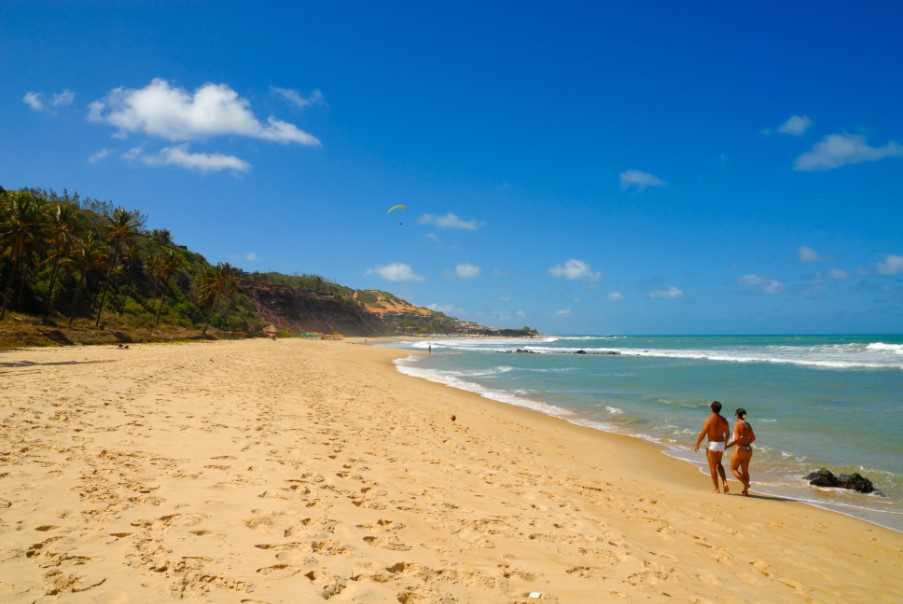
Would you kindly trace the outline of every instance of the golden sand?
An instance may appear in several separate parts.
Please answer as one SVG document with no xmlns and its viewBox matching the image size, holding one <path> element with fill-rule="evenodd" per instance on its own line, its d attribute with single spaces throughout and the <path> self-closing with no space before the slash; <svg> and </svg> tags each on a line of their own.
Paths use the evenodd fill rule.
<svg viewBox="0 0 903 604">
<path fill-rule="evenodd" d="M 533 602 L 527 594 L 540 591 L 545 602 L 903 602 L 903 535 L 852 519 L 783 500 L 712 495 L 708 478 L 641 441 L 607 434 L 398 374 L 390 364 L 398 352 L 349 343 L 258 340 L 207 344 L 25 350 L 0 354 L 0 602 L 161 602 L 177 599 L 205 602 Z"/>
</svg>

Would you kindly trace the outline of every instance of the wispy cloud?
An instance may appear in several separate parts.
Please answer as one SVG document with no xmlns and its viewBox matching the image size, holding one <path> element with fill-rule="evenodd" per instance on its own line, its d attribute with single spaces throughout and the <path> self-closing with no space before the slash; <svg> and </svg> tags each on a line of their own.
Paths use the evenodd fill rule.
<svg viewBox="0 0 903 604">
<path fill-rule="evenodd" d="M 822 258 L 815 249 L 805 245 L 799 247 L 798 252 L 799 257 L 800 261 L 808 263 L 817 262 L 821 261 Z"/>
<path fill-rule="evenodd" d="M 480 228 L 482 224 L 476 220 L 469 220 L 460 218 L 455 214 L 450 212 L 443 215 L 436 215 L 428 213 L 421 215 L 418 221 L 421 224 L 427 224 L 446 229 L 473 230 Z"/>
<path fill-rule="evenodd" d="M 208 83 L 199 87 L 193 92 L 173 86 L 164 79 L 153 79 L 146 87 L 137 89 L 115 88 L 102 100 L 89 104 L 89 120 L 114 126 L 122 135 L 138 132 L 172 141 L 185 141 L 226 135 L 241 136 L 286 144 L 291 143 L 309 146 L 319 146 L 320 142 L 316 137 L 299 129 L 295 125 L 269 116 L 264 124 L 251 112 L 250 103 L 227 85 Z"/>
<path fill-rule="evenodd" d="M 751 288 L 766 294 L 776 294 L 781 293 L 784 289 L 783 284 L 778 280 L 766 277 L 756 274 L 747 274 L 738 278 L 738 283 L 746 287 Z"/>
<path fill-rule="evenodd" d="M 836 280 L 844 280 L 848 278 L 848 273 L 846 270 L 838 268 L 831 268 L 828 273 L 830 278 Z"/>
<path fill-rule="evenodd" d="M 812 119 L 805 115 L 792 115 L 776 129 L 778 133 L 795 136 L 799 136 L 805 133 L 813 124 Z"/>
<path fill-rule="evenodd" d="M 672 285 L 667 287 L 650 292 L 649 296 L 654 299 L 663 299 L 672 300 L 681 298 L 684 296 L 684 292 L 678 287 Z"/>
<path fill-rule="evenodd" d="M 367 271 L 368 274 L 374 274 L 387 281 L 394 282 L 399 282 L 424 281 L 423 277 L 415 273 L 411 266 L 405 263 L 397 262 L 377 266 Z"/>
<path fill-rule="evenodd" d="M 608 294 L 608 299 L 613 302 L 618 302 L 622 301 L 624 297 L 621 291 L 614 291 Z"/>
<path fill-rule="evenodd" d="M 244 260 L 248 262 L 256 262 L 258 258 L 256 253 L 252 251 L 253 252 L 248 252 L 244 254 Z"/>
<path fill-rule="evenodd" d="M 642 191 L 651 187 L 665 187 L 667 182 L 652 174 L 641 170 L 632 169 L 622 172 L 619 176 L 620 185 L 623 190 L 632 190 Z"/>
<path fill-rule="evenodd" d="M 547 270 L 550 275 L 557 278 L 562 278 L 570 280 L 583 280 L 589 282 L 593 282 L 598 281 L 601 277 L 601 273 L 593 271 L 591 265 L 584 261 L 576 259 L 570 259 L 561 264 L 553 266 Z"/>
<path fill-rule="evenodd" d="M 283 98 L 296 107 L 304 109 L 316 105 L 325 104 L 325 99 L 322 93 L 319 89 L 315 89 L 306 97 L 298 91 L 293 89 L 277 87 L 271 87 L 272 91 Z"/>
<path fill-rule="evenodd" d="M 75 93 L 68 89 L 65 89 L 52 95 L 48 104 L 41 93 L 33 91 L 26 92 L 22 100 L 30 109 L 37 112 L 70 106 L 74 101 L 75 97 Z"/>
<path fill-rule="evenodd" d="M 28 107 L 34 111 L 42 111 L 44 108 L 44 103 L 41 94 L 33 91 L 30 91 L 25 93 L 22 100 Z"/>
<path fill-rule="evenodd" d="M 88 161 L 93 164 L 93 163 L 97 163 L 108 157 L 110 153 L 110 149 L 106 148 L 102 148 L 89 156 Z"/>
<path fill-rule="evenodd" d="M 554 312 L 554 316 L 557 318 L 565 318 L 571 316 L 572 312 L 570 308 L 562 308 L 564 309 L 559 309 Z"/>
<path fill-rule="evenodd" d="M 71 105 L 74 101 L 75 97 L 75 93 L 70 90 L 66 89 L 62 91 L 53 95 L 52 100 L 52 105 L 55 107 L 66 107 Z"/>
<path fill-rule="evenodd" d="M 903 147 L 892 140 L 881 147 L 875 147 L 868 144 L 864 136 L 849 134 L 830 134 L 817 143 L 812 149 L 801 155 L 795 160 L 794 169 L 798 171 L 821 171 L 835 169 L 843 166 L 876 161 L 887 158 L 903 156 Z"/>
<path fill-rule="evenodd" d="M 481 272 L 481 268 L 477 265 L 466 263 L 458 263 L 455 268 L 455 275 L 460 279 L 471 279 L 479 276 Z"/>
<path fill-rule="evenodd" d="M 211 172 L 231 171 L 236 172 L 247 172 L 252 166 L 236 156 L 217 153 L 207 153 L 191 152 L 186 145 L 180 145 L 164 148 L 155 154 L 145 155 L 140 147 L 129 150 L 123 157 L 131 160 L 140 159 L 142 163 L 151 166 L 175 166 L 204 173 Z"/>
<path fill-rule="evenodd" d="M 878 263 L 877 268 L 878 272 L 884 275 L 890 275 L 903 274 L 903 256 L 895 255 L 887 255 L 882 261 Z"/>
</svg>

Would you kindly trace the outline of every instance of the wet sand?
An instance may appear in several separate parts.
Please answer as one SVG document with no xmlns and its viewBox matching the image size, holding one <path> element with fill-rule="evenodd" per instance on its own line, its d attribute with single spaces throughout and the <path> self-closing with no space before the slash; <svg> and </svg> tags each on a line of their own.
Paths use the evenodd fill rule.
<svg viewBox="0 0 903 604">
<path fill-rule="evenodd" d="M 205 344 L 22 350 L 0 354 L 0 602 L 158 602 L 179 599 L 204 602 L 528 602 L 529 592 L 541 592 L 546 602 L 660 601 L 683 602 L 903 602 L 903 535 L 850 518 L 784 500 L 712 495 L 708 478 L 641 441 L 574 426 L 560 420 L 398 374 L 390 361 L 405 353 L 344 342 L 254 340 Z"/>
</svg>

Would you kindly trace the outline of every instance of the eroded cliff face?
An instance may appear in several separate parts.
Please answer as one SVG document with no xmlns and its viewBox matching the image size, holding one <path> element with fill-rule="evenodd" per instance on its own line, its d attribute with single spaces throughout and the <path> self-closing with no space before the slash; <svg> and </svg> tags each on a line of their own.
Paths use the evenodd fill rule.
<svg viewBox="0 0 903 604">
<path fill-rule="evenodd" d="M 449 333 L 454 334 L 473 333 L 487 328 L 458 320 L 427 308 L 414 305 L 389 293 L 376 290 L 351 290 L 347 296 L 333 293 L 321 293 L 307 289 L 246 279 L 241 285 L 241 289 L 252 301 L 262 319 L 280 329 L 295 332 L 339 333 L 350 336 L 371 336 L 436 333 Z"/>
<path fill-rule="evenodd" d="M 352 336 L 366 336 L 387 335 L 388 329 L 384 321 L 377 315 L 369 313 L 363 306 L 349 299 L 328 294 L 323 294 L 289 286 L 248 281 L 241 284 L 241 289 L 253 302 L 259 314 L 264 320 L 280 329 L 295 332 L 339 333 Z"/>
</svg>

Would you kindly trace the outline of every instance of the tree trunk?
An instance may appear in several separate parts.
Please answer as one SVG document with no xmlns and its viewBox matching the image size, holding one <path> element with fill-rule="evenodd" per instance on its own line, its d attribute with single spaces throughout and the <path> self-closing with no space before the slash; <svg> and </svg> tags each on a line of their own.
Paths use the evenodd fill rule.
<svg viewBox="0 0 903 604">
<path fill-rule="evenodd" d="M 52 269 L 50 282 L 49 286 L 47 303 L 48 311 L 52 312 L 54 307 L 53 302 L 53 296 L 57 278 L 58 274 L 59 263 L 59 259 L 58 257 L 54 260 L 54 264 Z"/>
<path fill-rule="evenodd" d="M 118 252 L 115 252 L 110 266 L 108 269 L 101 295 L 100 302 L 96 319 L 95 327 L 100 329 L 102 314 L 106 299 L 113 271 L 118 263 L 119 259 Z"/>
<path fill-rule="evenodd" d="M 165 294 L 162 287 L 159 287 L 157 292 L 159 297 L 158 305 L 155 313 L 154 324 L 154 328 L 158 327 L 163 304 L 164 302 L 164 296 Z"/>
</svg>

